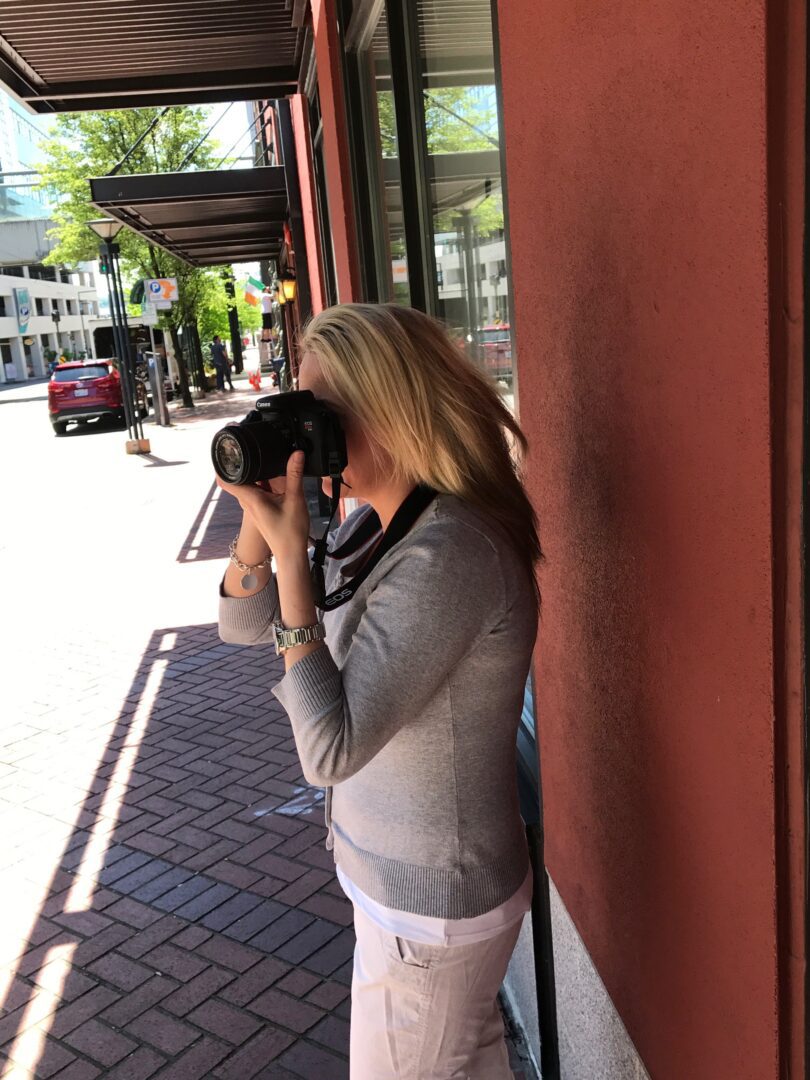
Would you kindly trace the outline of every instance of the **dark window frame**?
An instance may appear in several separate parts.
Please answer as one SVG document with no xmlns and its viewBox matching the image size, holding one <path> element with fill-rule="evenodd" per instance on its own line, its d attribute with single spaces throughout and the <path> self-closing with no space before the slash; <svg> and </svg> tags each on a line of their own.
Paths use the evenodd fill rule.
<svg viewBox="0 0 810 1080">
<path fill-rule="evenodd" d="M 323 257 L 324 273 L 325 306 L 332 306 L 338 302 L 336 270 L 329 211 L 328 197 L 323 150 L 323 123 L 320 106 L 318 86 L 316 81 L 308 102 L 312 159 L 318 215 L 319 241 Z"/>
</svg>

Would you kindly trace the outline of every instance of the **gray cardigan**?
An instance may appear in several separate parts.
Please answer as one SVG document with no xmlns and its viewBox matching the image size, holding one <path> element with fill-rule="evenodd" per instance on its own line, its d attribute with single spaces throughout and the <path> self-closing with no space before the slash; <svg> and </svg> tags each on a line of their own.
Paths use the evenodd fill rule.
<svg viewBox="0 0 810 1080">
<path fill-rule="evenodd" d="M 535 600 L 527 574 L 500 528 L 454 497 L 441 495 L 425 510 L 408 534 L 384 557 L 348 603 L 324 615 L 327 644 L 295 663 L 272 691 L 289 714 L 306 781 L 327 787 L 328 843 L 343 871 L 372 899 L 402 911 L 448 919 L 475 917 L 501 904 L 522 884 L 529 857 L 516 792 L 516 735 L 537 627 Z M 243 599 L 220 597 L 219 629 L 223 641 L 249 645 L 272 641 L 272 622 L 278 615 L 277 591 L 272 580 L 262 592 Z M 340 586 L 344 565 L 357 561 L 354 554 L 341 563 L 327 559 L 327 592 Z M 342 543 L 371 509 L 364 506 L 349 516 L 337 532 L 336 543 Z"/>
</svg>

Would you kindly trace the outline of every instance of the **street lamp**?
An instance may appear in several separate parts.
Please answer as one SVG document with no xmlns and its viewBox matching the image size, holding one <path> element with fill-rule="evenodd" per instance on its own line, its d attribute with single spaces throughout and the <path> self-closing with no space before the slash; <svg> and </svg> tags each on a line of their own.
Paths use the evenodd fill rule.
<svg viewBox="0 0 810 1080">
<path fill-rule="evenodd" d="M 86 223 L 89 228 L 96 234 L 98 238 L 106 243 L 112 242 L 124 225 L 112 218 L 102 218 L 100 219 L 94 219 Z"/>
<path fill-rule="evenodd" d="M 296 295 L 296 278 L 293 271 L 287 270 L 281 278 L 280 283 L 282 293 L 286 302 L 294 302 Z"/>
<path fill-rule="evenodd" d="M 100 240 L 100 268 L 107 278 L 114 339 L 119 361 L 123 406 L 130 439 L 126 451 L 136 453 L 149 452 L 149 444 L 144 437 L 135 394 L 135 380 L 133 350 L 130 342 L 123 287 L 120 274 L 119 256 L 120 248 L 114 240 L 123 226 L 115 219 L 104 218 L 88 221 L 87 225 Z"/>
</svg>

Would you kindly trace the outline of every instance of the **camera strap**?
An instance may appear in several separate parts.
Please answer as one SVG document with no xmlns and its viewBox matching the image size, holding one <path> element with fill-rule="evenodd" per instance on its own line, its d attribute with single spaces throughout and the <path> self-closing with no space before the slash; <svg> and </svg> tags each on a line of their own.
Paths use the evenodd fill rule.
<svg viewBox="0 0 810 1080">
<path fill-rule="evenodd" d="M 357 574 L 331 593 L 325 595 L 323 564 L 327 555 L 332 558 L 341 558 L 351 554 L 383 529 L 378 515 L 372 510 L 348 539 L 332 552 L 326 552 L 326 540 L 329 529 L 328 525 L 322 538 L 316 542 L 313 559 L 312 574 L 316 606 L 324 610 L 334 610 L 350 600 L 386 554 L 408 533 L 415 522 L 437 495 L 436 490 L 419 484 L 406 498 L 397 510 L 377 547 Z M 333 480 L 333 518 L 337 508 L 334 502 L 339 493 L 340 482 Z"/>
</svg>

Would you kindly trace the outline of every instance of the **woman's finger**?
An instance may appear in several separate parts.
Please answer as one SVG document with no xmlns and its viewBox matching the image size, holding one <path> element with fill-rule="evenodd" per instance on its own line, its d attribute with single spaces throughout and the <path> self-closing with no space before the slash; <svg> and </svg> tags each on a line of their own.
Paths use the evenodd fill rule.
<svg viewBox="0 0 810 1080">
<path fill-rule="evenodd" d="M 290 495 L 294 497 L 301 494 L 303 490 L 303 475 L 304 471 L 305 455 L 303 451 L 295 451 L 288 460 L 286 472 L 286 485 L 285 494 Z"/>
<path fill-rule="evenodd" d="M 261 491 L 258 487 L 251 485 L 231 485 L 217 478 L 217 484 L 222 490 L 236 499 L 244 511 L 257 510 L 263 503 L 274 501 L 274 497 Z"/>
</svg>

